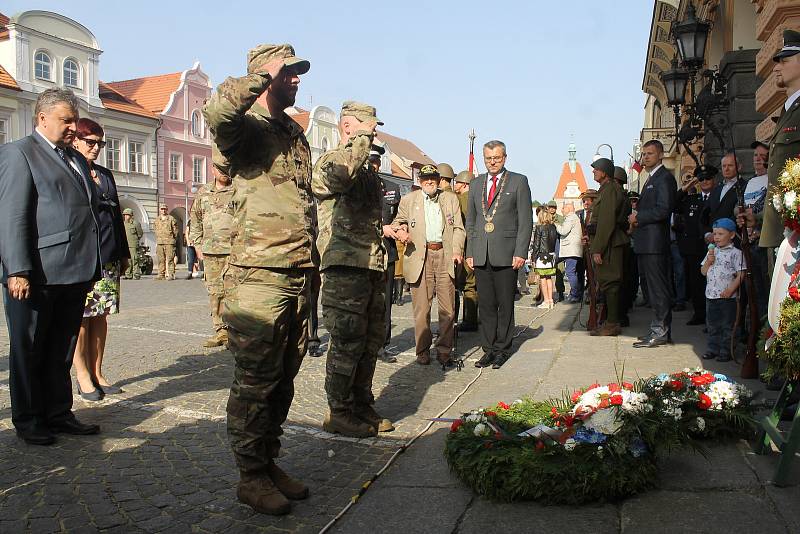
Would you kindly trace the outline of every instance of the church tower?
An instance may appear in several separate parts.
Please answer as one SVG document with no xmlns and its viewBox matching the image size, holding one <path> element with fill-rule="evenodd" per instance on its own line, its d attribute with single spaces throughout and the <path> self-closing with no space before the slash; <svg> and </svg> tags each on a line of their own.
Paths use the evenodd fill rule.
<svg viewBox="0 0 800 534">
<path fill-rule="evenodd" d="M 557 202 L 560 210 L 566 204 L 573 204 L 577 210 L 582 208 L 582 203 L 579 196 L 587 189 L 586 181 L 580 164 L 576 158 L 576 146 L 574 142 L 570 142 L 568 149 L 569 159 L 563 164 L 561 173 L 553 199 Z"/>
</svg>

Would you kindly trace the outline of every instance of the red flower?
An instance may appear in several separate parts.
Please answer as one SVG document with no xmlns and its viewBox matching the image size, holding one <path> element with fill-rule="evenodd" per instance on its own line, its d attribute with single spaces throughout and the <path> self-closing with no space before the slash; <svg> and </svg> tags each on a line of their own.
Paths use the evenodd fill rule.
<svg viewBox="0 0 800 534">
<path fill-rule="evenodd" d="M 623 382 L 622 384 L 625 389 L 627 389 L 632 390 L 634 387 L 632 383 L 627 382 Z"/>
<path fill-rule="evenodd" d="M 616 383 L 609 383 L 608 386 L 607 386 L 610 392 L 617 392 L 621 391 L 621 387 Z"/>
<path fill-rule="evenodd" d="M 571 401 L 574 403 L 578 401 L 580 397 L 583 393 L 582 390 L 576 390 L 572 393 L 571 397 Z"/>
<path fill-rule="evenodd" d="M 593 383 L 588 387 L 586 391 L 592 390 L 592 389 L 600 387 L 600 384 L 598 383 Z"/>
<path fill-rule="evenodd" d="M 711 407 L 712 402 L 709 396 L 703 393 L 700 393 L 698 402 L 697 403 L 698 408 L 705 410 L 706 410 Z"/>
<path fill-rule="evenodd" d="M 672 380 L 671 382 L 670 380 L 670 385 L 674 390 L 678 391 L 682 389 L 683 389 L 684 385 L 680 380 Z"/>
<path fill-rule="evenodd" d="M 603 398 L 600 402 L 598 406 L 600 408 L 608 408 L 609 406 L 609 401 L 607 398 Z"/>
<path fill-rule="evenodd" d="M 463 423 L 463 419 L 458 419 L 454 421 L 453 421 L 451 425 L 450 430 L 452 432 L 456 432 L 460 427 Z"/>
<path fill-rule="evenodd" d="M 484 448 L 489 449 L 493 448 L 492 447 L 492 443 L 491 442 L 488 442 L 484 443 Z"/>
<path fill-rule="evenodd" d="M 495 439 L 499 439 L 498 440 L 503 438 L 502 434 L 498 431 L 494 434 Z"/>
<path fill-rule="evenodd" d="M 612 395 L 609 400 L 610 400 L 611 405 L 622 405 L 623 401 L 623 397 L 620 395 Z"/>
<path fill-rule="evenodd" d="M 501 409 L 503 410 L 507 410 L 511 407 L 507 404 L 501 401 L 502 402 L 499 402 L 497 406 Z"/>
<path fill-rule="evenodd" d="M 487 411 L 483 412 L 486 417 L 496 417 L 496 412 L 487 410 Z"/>
<path fill-rule="evenodd" d="M 545 447 L 544 443 L 542 441 L 538 441 L 537 439 L 535 446 L 536 449 L 539 450 L 543 450 Z"/>
</svg>

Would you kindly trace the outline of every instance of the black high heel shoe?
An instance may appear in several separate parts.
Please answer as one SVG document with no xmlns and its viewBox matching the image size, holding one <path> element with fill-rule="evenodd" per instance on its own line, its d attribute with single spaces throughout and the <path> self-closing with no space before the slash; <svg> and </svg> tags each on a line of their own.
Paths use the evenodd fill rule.
<svg viewBox="0 0 800 534">
<path fill-rule="evenodd" d="M 93 391 L 85 393 L 81 391 L 80 385 L 81 384 L 77 383 L 77 390 L 82 399 L 89 401 L 100 401 L 102 398 L 102 394 L 99 388 L 95 387 Z"/>
</svg>

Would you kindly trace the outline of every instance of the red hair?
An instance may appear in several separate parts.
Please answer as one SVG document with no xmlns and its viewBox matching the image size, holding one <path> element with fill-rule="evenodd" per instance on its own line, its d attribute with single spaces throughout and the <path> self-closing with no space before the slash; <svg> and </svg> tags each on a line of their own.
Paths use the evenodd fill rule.
<svg viewBox="0 0 800 534">
<path fill-rule="evenodd" d="M 103 139 L 104 135 L 104 129 L 96 122 L 87 118 L 80 118 L 77 123 L 76 129 L 77 137 L 82 138 L 91 135 L 95 135 Z"/>
</svg>

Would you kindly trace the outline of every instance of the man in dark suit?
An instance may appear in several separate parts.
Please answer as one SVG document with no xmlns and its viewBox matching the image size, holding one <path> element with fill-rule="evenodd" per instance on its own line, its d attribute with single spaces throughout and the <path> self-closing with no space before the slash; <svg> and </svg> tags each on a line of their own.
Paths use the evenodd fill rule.
<svg viewBox="0 0 800 534">
<path fill-rule="evenodd" d="M 733 152 L 727 152 L 721 160 L 722 182 L 714 187 L 706 203 L 702 220 L 707 229 L 709 238 L 707 242 L 712 242 L 710 237 L 711 225 L 720 218 L 736 219 L 735 213 L 738 202 L 738 193 L 739 187 L 743 191 L 746 186 L 746 181 L 738 177 L 741 167 Z"/>
<path fill-rule="evenodd" d="M 664 345 L 671 341 L 671 308 L 673 288 L 671 277 L 670 222 L 675 203 L 677 187 L 675 177 L 662 165 L 663 153 L 663 144 L 657 140 L 651 140 L 644 144 L 642 150 L 642 161 L 649 174 L 649 178 L 640 194 L 637 210 L 629 216 L 629 223 L 633 227 L 634 251 L 638 259 L 639 272 L 643 275 L 646 282 L 645 293 L 654 313 L 654 317 L 650 325 L 650 332 L 633 344 L 637 348 L 646 348 Z"/>
<path fill-rule="evenodd" d="M 530 242 L 533 222 L 530 189 L 526 176 L 506 170 L 505 165 L 507 154 L 505 144 L 500 141 L 493 140 L 485 144 L 483 150 L 484 161 L 488 172 L 480 175 L 472 181 L 469 193 L 467 216 L 467 243 L 466 262 L 475 272 L 478 295 L 479 315 L 481 319 L 481 340 L 484 356 L 474 365 L 482 367 L 491 365 L 496 369 L 501 367 L 510 356 L 514 323 L 514 297 L 517 279 L 517 270 L 524 265 Z"/>
<path fill-rule="evenodd" d="M 97 434 L 99 426 L 80 423 L 73 414 L 70 369 L 87 292 L 99 276 L 100 262 L 96 201 L 86 160 L 71 147 L 78 117 L 78 100 L 71 91 L 54 87 L 40 94 L 35 107 L 36 128 L 33 134 L 13 143 L 0 146 L 0 253 L 4 301 L 10 345 L 10 388 L 13 424 L 19 437 L 30 444 L 48 445 L 54 442 L 56 433 Z"/>
</svg>

